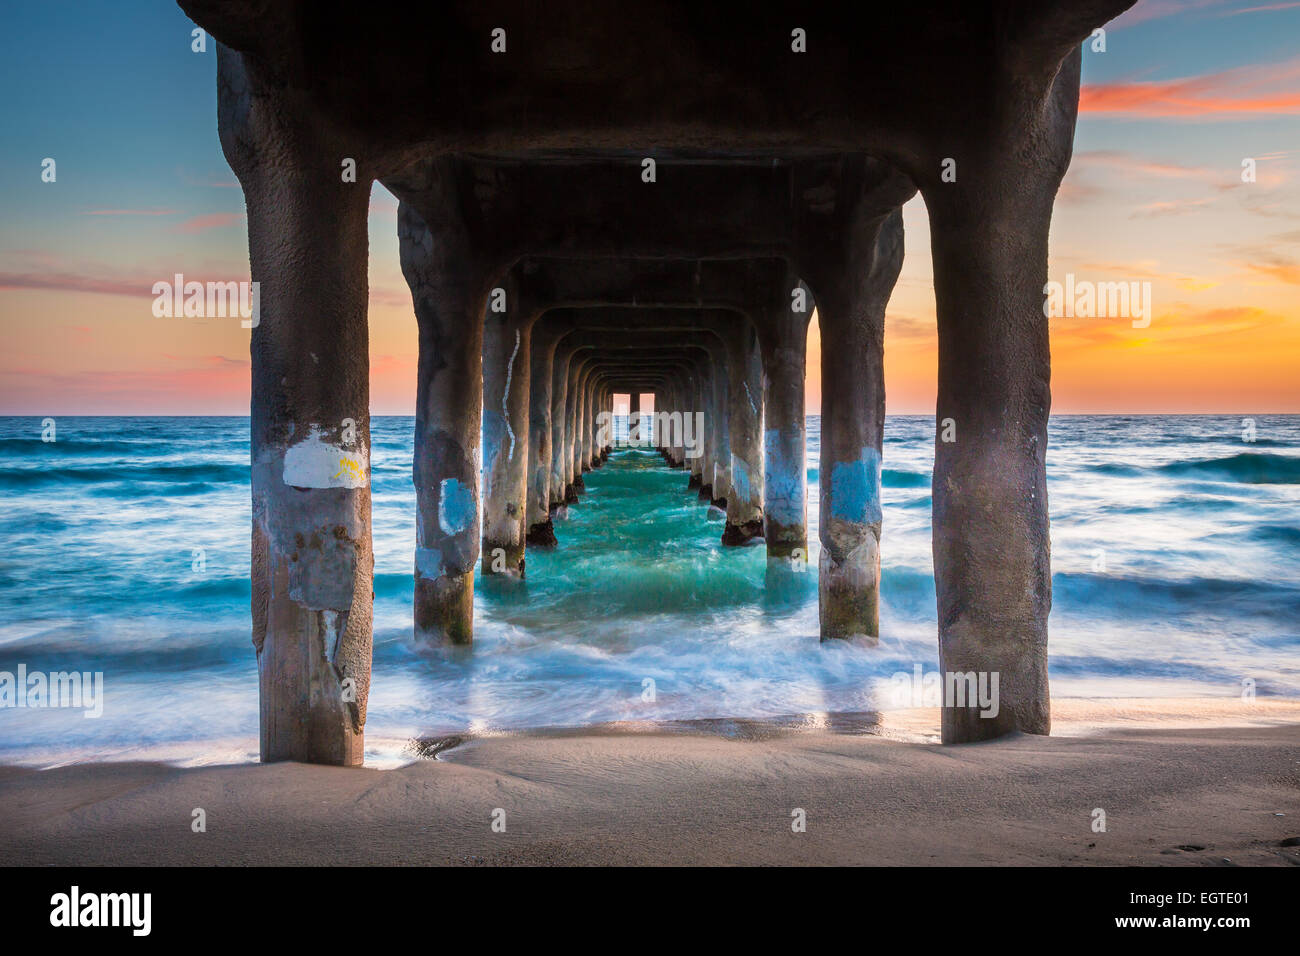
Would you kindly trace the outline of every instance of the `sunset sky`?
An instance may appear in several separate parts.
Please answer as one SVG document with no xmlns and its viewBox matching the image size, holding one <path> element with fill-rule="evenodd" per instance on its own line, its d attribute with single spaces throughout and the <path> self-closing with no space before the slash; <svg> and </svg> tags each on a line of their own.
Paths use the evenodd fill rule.
<svg viewBox="0 0 1300 956">
<path fill-rule="evenodd" d="M 1151 282 L 1155 316 L 1145 330 L 1122 318 L 1052 320 L 1054 412 L 1300 412 L 1300 2 L 1145 0 L 1108 27 L 1104 54 L 1083 47 L 1084 87 L 1073 162 L 1059 196 L 1052 228 L 1050 279 Z M 204 54 L 190 52 L 190 23 L 172 3 L 125 1 L 110 5 L 55 2 L 7 7 L 0 42 L 0 85 L 7 91 L 0 151 L 0 414 L 247 414 L 249 388 L 248 332 L 234 319 L 154 318 L 152 284 L 179 272 L 193 278 L 247 279 L 248 264 L 242 192 L 222 155 L 216 131 L 214 43 Z M 888 412 L 933 414 L 936 370 L 935 310 L 926 213 L 919 197 L 905 207 L 907 259 L 888 311 L 885 347 Z M 395 199 L 375 186 L 370 219 L 372 413 L 412 414 L 414 406 L 417 329 L 398 263 Z M 809 359 L 809 411 L 820 407 L 816 328 Z M 48 156 L 57 162 L 57 182 L 41 182 L 41 163 Z M 1241 182 L 1244 158 L 1256 159 L 1257 182 Z"/>
</svg>

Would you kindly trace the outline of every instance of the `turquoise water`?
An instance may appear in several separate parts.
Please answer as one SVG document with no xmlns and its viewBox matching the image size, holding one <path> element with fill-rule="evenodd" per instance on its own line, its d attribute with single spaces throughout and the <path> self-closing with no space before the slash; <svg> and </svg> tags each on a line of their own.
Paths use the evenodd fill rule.
<svg viewBox="0 0 1300 956">
<path fill-rule="evenodd" d="M 722 518 L 686 491 L 687 476 L 648 451 L 624 451 L 586 478 L 589 493 L 555 525 L 561 546 L 553 552 L 529 551 L 524 583 L 478 582 L 475 644 L 471 652 L 425 657 L 410 648 L 414 514 L 411 418 L 377 418 L 372 431 L 376 611 L 373 683 L 367 732 L 369 760 L 394 759 L 412 737 L 639 720 L 734 718 L 817 720 L 879 707 L 890 675 L 938 666 L 929 530 L 933 419 L 895 416 L 886 422 L 881 645 L 873 648 L 817 640 L 816 574 L 768 579 L 763 548 L 722 549 Z M 43 443 L 37 418 L 0 418 L 0 518 L 8 532 L 0 567 L 0 671 L 103 671 L 104 716 L 93 720 L 72 709 L 0 709 L 0 760 L 46 764 L 71 759 L 155 756 L 191 762 L 251 759 L 256 752 L 257 684 L 249 612 L 248 423 L 239 418 L 59 418 L 55 443 Z M 1300 696 L 1300 416 L 1256 417 L 1256 442 L 1243 442 L 1241 417 L 1107 417 L 1054 418 L 1049 453 L 1055 603 L 1051 624 L 1051 671 L 1055 695 L 1237 695 L 1248 677 L 1260 695 Z M 819 419 L 811 417 L 808 470 L 815 559 Z"/>
</svg>

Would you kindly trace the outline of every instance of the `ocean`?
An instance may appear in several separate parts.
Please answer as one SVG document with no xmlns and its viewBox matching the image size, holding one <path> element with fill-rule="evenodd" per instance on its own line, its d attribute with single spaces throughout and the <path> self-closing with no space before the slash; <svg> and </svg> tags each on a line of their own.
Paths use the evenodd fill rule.
<svg viewBox="0 0 1300 956">
<path fill-rule="evenodd" d="M 528 552 L 525 582 L 477 581 L 474 648 L 429 656 L 411 648 L 412 558 L 415 540 L 411 417 L 378 417 L 371 422 L 375 566 L 375 648 L 366 762 L 380 767 L 412 757 L 411 740 L 634 721 L 766 721 L 823 725 L 836 714 L 863 714 L 889 704 L 893 676 L 937 669 L 937 631 L 930 545 L 930 486 L 934 421 L 928 416 L 887 418 L 884 446 L 881 641 L 877 647 L 818 640 L 815 566 L 819 418 L 807 421 L 812 564 L 808 573 L 768 579 L 763 548 L 722 549 L 722 517 L 686 490 L 687 476 L 649 450 L 626 449 L 586 478 L 588 493 L 556 525 L 559 549 Z M 89 759 L 162 759 L 188 765 L 256 760 L 258 711 L 256 662 L 250 636 L 248 423 L 246 418 L 59 417 L 53 442 L 43 441 L 40 418 L 0 418 L 0 517 L 6 530 L 0 561 L 0 672 L 103 672 L 103 713 L 94 719 L 73 708 L 0 708 L 0 762 L 44 766 Z M 1256 416 L 1247 427 L 1240 416 L 1059 416 L 1052 420 L 1048 458 L 1054 588 L 1049 667 L 1054 698 L 1089 696 L 1300 696 L 1300 416 Z"/>
</svg>

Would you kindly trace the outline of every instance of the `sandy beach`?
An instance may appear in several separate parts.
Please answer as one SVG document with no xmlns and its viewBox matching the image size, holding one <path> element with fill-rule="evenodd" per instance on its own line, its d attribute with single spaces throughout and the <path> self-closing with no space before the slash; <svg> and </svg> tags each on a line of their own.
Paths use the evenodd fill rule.
<svg viewBox="0 0 1300 956">
<path fill-rule="evenodd" d="M 0 840 L 9 864 L 385 864 L 400 865 L 621 864 L 1146 865 L 1300 865 L 1300 846 L 1281 845 L 1300 834 L 1300 701 L 1066 700 L 1057 703 L 1053 737 L 1019 736 L 982 744 L 942 747 L 932 742 L 937 710 L 888 713 L 875 733 L 749 728 L 678 730 L 624 727 L 475 739 L 395 770 L 344 769 L 296 764 L 234 765 L 184 769 L 159 763 L 86 763 L 45 770 L 0 768 Z M 204 810 L 206 833 L 191 830 L 197 808 Z M 1106 832 L 1093 832 L 1096 809 L 1105 810 Z M 807 824 L 803 833 L 791 827 L 801 809 Z"/>
</svg>

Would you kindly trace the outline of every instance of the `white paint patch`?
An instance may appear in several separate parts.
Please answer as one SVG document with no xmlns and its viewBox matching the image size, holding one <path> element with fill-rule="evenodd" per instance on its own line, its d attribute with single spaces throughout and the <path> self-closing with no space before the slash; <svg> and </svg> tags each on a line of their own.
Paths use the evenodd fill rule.
<svg viewBox="0 0 1300 956">
<path fill-rule="evenodd" d="M 304 439 L 285 450 L 283 480 L 286 485 L 302 488 L 360 488 L 368 485 L 368 453 L 364 446 L 357 450 L 344 449 L 325 440 L 325 431 L 320 425 L 312 425 Z"/>
<path fill-rule="evenodd" d="M 333 663 L 337 657 L 340 640 L 343 635 L 340 629 L 341 614 L 336 610 L 322 610 L 321 615 L 321 620 L 325 653 L 329 661 Z"/>
<path fill-rule="evenodd" d="M 510 440 L 509 460 L 513 461 L 513 457 L 515 449 L 515 435 L 509 421 L 509 413 L 507 405 L 511 386 L 513 371 L 513 365 L 521 344 L 521 333 L 517 328 L 515 345 L 508 364 L 507 377 L 505 385 L 502 405 L 503 417 Z"/>
</svg>

